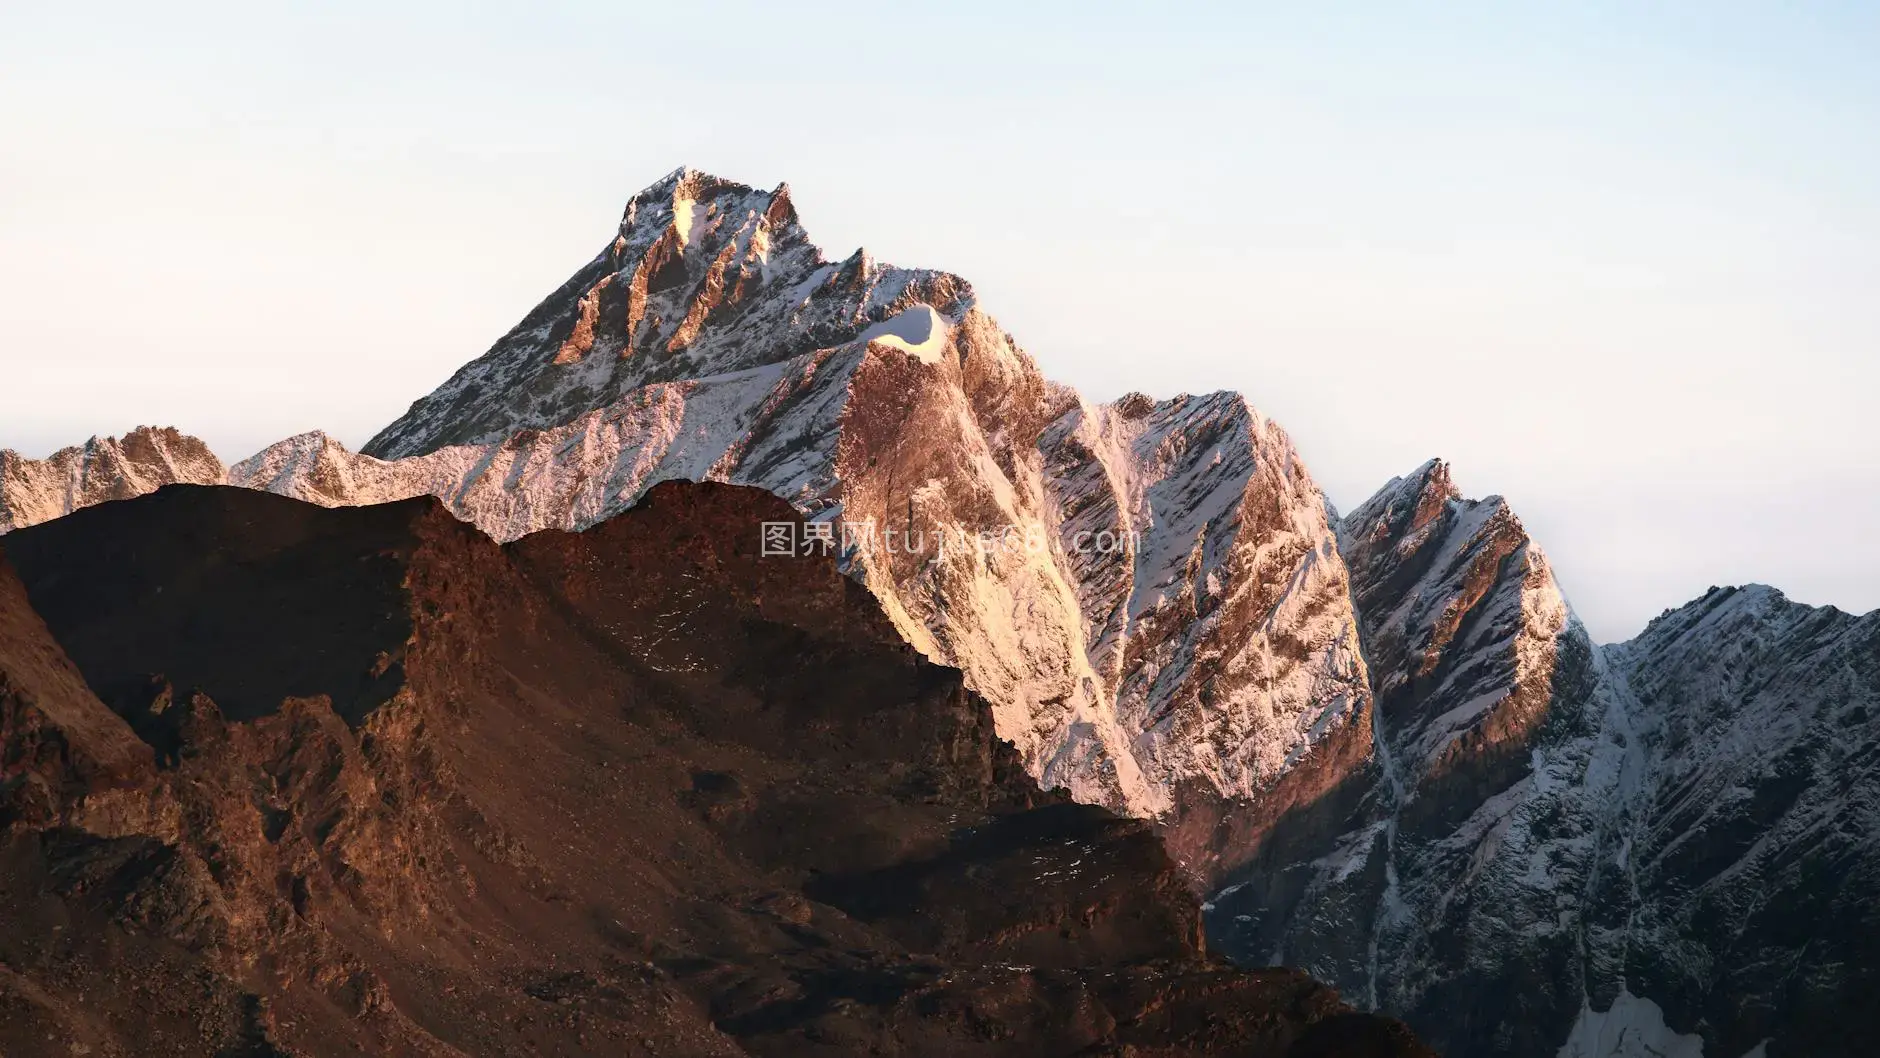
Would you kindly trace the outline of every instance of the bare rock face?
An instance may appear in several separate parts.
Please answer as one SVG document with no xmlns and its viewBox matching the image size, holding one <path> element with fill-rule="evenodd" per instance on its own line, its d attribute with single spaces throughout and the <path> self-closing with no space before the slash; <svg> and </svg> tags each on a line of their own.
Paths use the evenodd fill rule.
<svg viewBox="0 0 1880 1058">
<path fill-rule="evenodd" d="M 1575 624 L 1547 561 L 1507 504 L 1498 497 L 1466 501 L 1451 483 L 1446 465 L 1434 460 L 1353 511 L 1341 525 L 1377 690 L 1380 727 L 1388 733 L 1388 775 L 1410 817 L 1411 830 L 1445 829 L 1485 798 L 1508 787 L 1530 764 L 1525 748 L 1546 718 L 1562 664 L 1563 637 L 1583 665 L 1589 643 Z"/>
<path fill-rule="evenodd" d="M 170 428 L 139 427 L 121 438 L 93 438 L 82 445 L 65 448 L 42 460 L 28 459 L 10 450 L 0 450 L 0 533 L 52 519 L 93 504 L 139 496 L 171 483 L 218 484 L 224 480 L 224 466 L 202 442 Z"/>
<path fill-rule="evenodd" d="M 3 553 L 26 587 L 0 574 L 0 682 L 11 737 L 1 827 L 0 1043 L 9 1054 L 290 1054 L 880 1054 L 1429 1055 L 1397 1022 L 1356 1012 L 1295 970 L 1239 971 L 1205 954 L 1188 882 L 1145 824 L 1040 791 L 961 676 L 911 652 L 866 590 L 827 557 L 763 557 L 757 524 L 797 518 L 783 502 L 751 489 L 666 483 L 628 512 L 578 535 L 541 532 L 502 548 L 426 500 L 334 511 L 241 489 L 175 487 L 8 535 Z M 15 798 L 26 774 L 51 798 Z"/>
</svg>

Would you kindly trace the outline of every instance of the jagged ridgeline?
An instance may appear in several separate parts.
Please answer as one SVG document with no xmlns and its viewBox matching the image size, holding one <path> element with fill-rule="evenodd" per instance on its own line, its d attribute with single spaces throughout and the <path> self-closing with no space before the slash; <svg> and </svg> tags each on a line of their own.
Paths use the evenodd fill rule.
<svg viewBox="0 0 1880 1058">
<path fill-rule="evenodd" d="M 174 480 L 228 482 L 337 507 L 428 495 L 500 541 L 600 524 L 668 478 L 758 485 L 816 523 L 1000 546 L 851 547 L 847 568 L 874 595 L 896 634 L 933 662 L 959 667 L 1036 783 L 1153 822 L 1192 886 L 1207 895 L 1213 945 L 1245 963 L 1300 965 L 1360 1003 L 1402 1015 L 1447 1055 L 1620 1054 L 1631 1045 L 1733 1058 L 1766 1046 L 1766 1053 L 1865 1054 L 1851 1030 L 1874 983 L 1875 781 L 1876 620 L 1794 605 L 1767 588 L 1723 589 L 1664 617 L 1631 644 L 1595 646 L 1575 619 L 1540 548 L 1501 499 L 1466 500 L 1438 462 L 1419 468 L 1340 519 L 1284 433 L 1235 393 L 1095 403 L 1045 378 L 958 276 L 884 265 L 864 252 L 829 261 L 808 237 L 784 188 L 766 192 L 683 168 L 636 196 L 600 252 L 502 338 L 355 453 L 319 433 L 291 438 L 227 469 L 174 433 L 145 431 L 35 461 L 0 456 L 0 526 L 19 526 Z"/>
</svg>

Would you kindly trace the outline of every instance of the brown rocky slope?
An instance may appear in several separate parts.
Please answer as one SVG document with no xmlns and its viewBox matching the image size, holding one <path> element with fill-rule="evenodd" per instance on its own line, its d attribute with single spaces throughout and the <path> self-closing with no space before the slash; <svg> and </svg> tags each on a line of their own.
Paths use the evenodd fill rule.
<svg viewBox="0 0 1880 1058">
<path fill-rule="evenodd" d="M 333 511 L 246 490 L 179 485 L 8 535 L 0 575 L 0 1054 L 619 1054 L 1426 1055 L 1397 1022 L 1351 1012 L 1330 990 L 1291 970 L 1237 971 L 1203 953 L 1196 904 L 1147 825 L 1039 793 L 957 672 L 927 663 L 901 642 L 870 595 L 824 558 L 759 558 L 757 522 L 797 518 L 781 500 L 734 486 L 664 484 L 632 510 L 582 534 L 542 533 L 501 548 L 427 499 Z"/>
</svg>

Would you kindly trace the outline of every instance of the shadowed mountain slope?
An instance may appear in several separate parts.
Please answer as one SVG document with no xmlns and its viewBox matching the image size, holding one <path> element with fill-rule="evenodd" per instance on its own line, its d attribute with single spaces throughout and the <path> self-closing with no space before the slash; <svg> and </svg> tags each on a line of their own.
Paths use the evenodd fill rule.
<svg viewBox="0 0 1880 1058">
<path fill-rule="evenodd" d="M 1331 991 L 1292 970 L 1239 971 L 1205 954 L 1188 886 L 1146 825 L 1040 792 L 958 675 L 905 647 L 868 592 L 824 558 L 760 558 L 758 523 L 796 517 L 780 500 L 739 487 L 665 484 L 629 512 L 578 535 L 544 532 L 502 548 L 426 499 L 335 511 L 246 490 L 178 486 L 15 533 L 3 546 L 25 589 L 0 576 L 0 681 L 11 737 L 0 860 L 1 1047 L 9 1054 L 191 1054 L 1065 1054 L 1425 1055 L 1395 1022 L 1350 1012 Z"/>
</svg>

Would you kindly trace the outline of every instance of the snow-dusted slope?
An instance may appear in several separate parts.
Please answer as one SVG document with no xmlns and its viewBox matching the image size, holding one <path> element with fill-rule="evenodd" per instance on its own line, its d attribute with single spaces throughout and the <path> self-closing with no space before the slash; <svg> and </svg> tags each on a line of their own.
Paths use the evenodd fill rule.
<svg viewBox="0 0 1880 1058">
<path fill-rule="evenodd" d="M 1584 1008 L 1567 1041 L 1558 1053 L 1558 1058 L 1703 1058 L 1702 1038 L 1694 1035 L 1677 1033 L 1665 1024 L 1663 1012 L 1655 1003 L 1622 991 L 1604 1011 Z"/>
<path fill-rule="evenodd" d="M 1500 750 L 1520 745 L 1545 715 L 1561 642 L 1571 623 L 1569 609 L 1544 556 L 1501 497 L 1469 502 L 1453 487 L 1446 464 L 1433 460 L 1406 478 L 1396 480 L 1343 520 L 1344 552 L 1352 568 L 1358 606 L 1366 621 L 1367 655 L 1375 670 L 1375 686 L 1403 801 L 1417 819 L 1455 815 L 1450 788 L 1481 784 L 1497 788 L 1507 785 L 1495 772 L 1508 764 Z M 1524 767 L 1526 754 L 1516 750 L 1512 764 Z"/>
<path fill-rule="evenodd" d="M 1880 916 L 1870 895 L 1880 880 L 1880 620 L 1791 604 L 1769 588 L 1721 589 L 1661 618 L 1630 644 L 1596 649 L 1571 614 L 1539 550 L 1501 499 L 1463 500 L 1439 462 L 1392 483 L 1341 523 L 1375 691 L 1378 753 L 1349 779 L 1360 790 L 1273 825 L 1273 836 L 1213 900 L 1211 927 L 1219 945 L 1242 959 L 1293 963 L 1403 1018 L 1451 1058 L 1555 1053 L 1604 1058 L 1659 1053 L 1728 1058 L 1759 1053 L 1859 1055 L 1860 996 L 1880 994 Z"/>
<path fill-rule="evenodd" d="M 1466 501 L 1452 485 L 1445 465 L 1434 461 L 1393 482 L 1342 520 L 1341 537 L 1364 630 L 1365 652 L 1377 700 L 1374 754 L 1367 767 L 1349 772 L 1343 801 L 1351 810 L 1280 821 L 1259 860 L 1213 901 L 1212 929 L 1222 947 L 1243 958 L 1295 963 L 1380 1007 L 1414 1012 L 1448 1054 L 1527 1054 L 1557 1047 L 1581 1001 L 1576 935 L 1560 931 L 1564 876 L 1588 873 L 1584 849 L 1603 822 L 1557 803 L 1556 789 L 1593 783 L 1609 793 L 1619 779 L 1605 731 L 1593 648 L 1569 610 L 1541 552 L 1500 497 Z"/>
<path fill-rule="evenodd" d="M 1770 587 L 1718 588 L 1654 621 L 1641 636 L 1607 652 L 1636 699 L 1648 784 L 1617 856 L 1636 900 L 1626 905 L 1624 974 L 1635 993 L 1650 996 L 1681 1031 L 1702 1031 L 1712 1054 L 1739 1055 L 1768 1037 L 1770 1054 L 1872 1054 L 1868 1015 L 1880 985 L 1880 793 L 1880 611 L 1858 618 L 1832 608 L 1795 604 Z"/>
<path fill-rule="evenodd" d="M 138 427 L 121 438 L 93 438 L 83 444 L 59 450 L 43 460 L 28 459 L 10 450 L 0 450 L 0 533 L 52 519 L 91 504 L 138 496 L 170 483 L 219 484 L 225 471 L 222 464 L 202 442 L 169 428 Z"/>
</svg>

